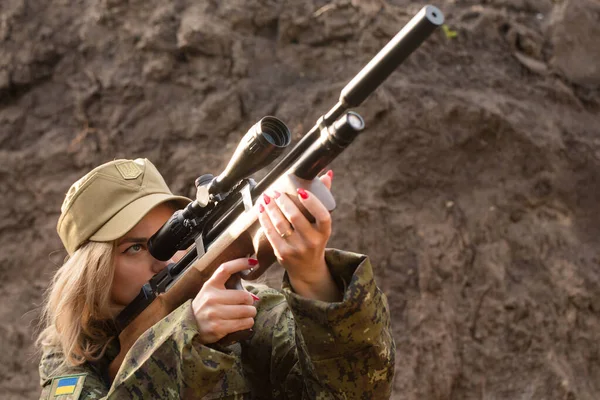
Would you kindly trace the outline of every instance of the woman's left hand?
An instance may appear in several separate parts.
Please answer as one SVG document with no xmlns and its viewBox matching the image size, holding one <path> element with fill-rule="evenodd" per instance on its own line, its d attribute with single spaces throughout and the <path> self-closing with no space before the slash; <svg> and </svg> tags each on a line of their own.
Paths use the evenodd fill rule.
<svg viewBox="0 0 600 400">
<path fill-rule="evenodd" d="M 300 202 L 315 219 L 315 223 L 310 223 L 290 198 L 277 192 L 271 193 L 271 196 L 265 194 L 258 206 L 259 210 L 259 220 L 279 262 L 287 271 L 290 282 L 296 293 L 304 297 L 332 302 L 341 300 L 342 296 L 330 273 L 325 261 L 325 248 L 331 233 L 331 220 L 330 213 L 318 198 L 308 191 L 300 190 L 297 195 Z M 327 188 L 331 187 L 332 172 L 328 172 L 320 178 Z"/>
</svg>

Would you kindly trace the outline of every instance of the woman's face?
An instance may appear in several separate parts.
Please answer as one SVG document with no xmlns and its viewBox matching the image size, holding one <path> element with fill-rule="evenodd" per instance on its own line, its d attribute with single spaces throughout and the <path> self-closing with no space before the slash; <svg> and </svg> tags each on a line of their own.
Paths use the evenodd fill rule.
<svg viewBox="0 0 600 400">
<path fill-rule="evenodd" d="M 148 250 L 147 243 L 149 238 L 160 229 L 173 213 L 174 209 L 166 204 L 161 204 L 153 209 L 135 226 L 126 234 L 117 241 L 115 260 L 115 270 L 111 294 L 112 302 L 119 306 L 126 306 L 137 296 L 142 286 L 151 279 L 153 275 L 161 271 L 170 261 L 163 262 L 154 258 Z M 182 254 L 177 254 L 173 259 L 177 259 Z"/>
</svg>

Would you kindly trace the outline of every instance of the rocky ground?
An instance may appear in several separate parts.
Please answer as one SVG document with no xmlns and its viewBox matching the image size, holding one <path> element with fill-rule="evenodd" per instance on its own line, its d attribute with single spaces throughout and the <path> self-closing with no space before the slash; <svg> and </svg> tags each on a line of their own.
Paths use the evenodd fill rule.
<svg viewBox="0 0 600 400">
<path fill-rule="evenodd" d="M 337 202 L 331 245 L 372 255 L 377 276 L 391 303 L 397 349 L 394 399 L 545 399 L 590 400 L 600 398 L 600 63 L 600 3 L 596 0 L 439 0 L 448 21 L 359 110 L 368 124 L 364 135 L 333 164 Z M 148 157 L 159 167 L 175 192 L 191 195 L 194 177 L 207 172 L 220 173 L 242 134 L 263 115 L 275 115 L 289 124 L 296 140 L 334 104 L 342 87 L 426 2 L 405 0 L 303 1 L 79 0 L 3 0 L 0 4 L 0 190 L 0 289 L 4 296 L 0 308 L 0 398 L 33 400 L 39 396 L 36 353 L 33 344 L 40 301 L 47 283 L 65 255 L 54 229 L 67 186 L 93 167 L 114 158 Z"/>
</svg>

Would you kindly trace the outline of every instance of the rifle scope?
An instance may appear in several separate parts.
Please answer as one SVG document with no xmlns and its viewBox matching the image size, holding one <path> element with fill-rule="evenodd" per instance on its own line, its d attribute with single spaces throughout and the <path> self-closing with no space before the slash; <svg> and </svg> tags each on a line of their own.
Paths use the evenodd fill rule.
<svg viewBox="0 0 600 400">
<path fill-rule="evenodd" d="M 210 183 L 208 185 L 208 192 L 213 195 L 228 192 L 239 182 L 255 173 L 268 165 L 277 158 L 290 143 L 291 139 L 290 131 L 284 123 L 275 117 L 269 116 L 263 118 L 252 127 L 241 140 L 225 170 Z"/>
<path fill-rule="evenodd" d="M 291 133 L 285 124 L 275 117 L 267 116 L 258 121 L 242 138 L 231 159 L 222 173 L 211 180 L 201 179 L 197 180 L 198 188 L 198 198 L 202 192 L 207 198 L 194 200 L 183 209 L 175 212 L 171 217 L 148 241 L 148 248 L 153 257 L 162 261 L 167 261 L 179 250 L 185 250 L 193 243 L 196 235 L 201 233 L 202 227 L 197 221 L 213 208 L 216 202 L 229 192 L 240 182 L 268 165 L 277 158 L 291 141 Z"/>
</svg>

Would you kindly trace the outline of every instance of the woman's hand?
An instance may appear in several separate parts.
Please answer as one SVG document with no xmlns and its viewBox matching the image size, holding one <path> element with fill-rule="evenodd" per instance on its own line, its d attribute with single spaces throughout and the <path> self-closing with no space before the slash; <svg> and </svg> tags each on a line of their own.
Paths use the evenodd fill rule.
<svg viewBox="0 0 600 400">
<path fill-rule="evenodd" d="M 228 334 L 238 331 L 252 328 L 257 311 L 253 304 L 258 297 L 244 290 L 225 289 L 225 284 L 232 274 L 254 267 L 257 263 L 256 259 L 240 258 L 222 264 L 203 286 L 192 302 L 192 308 L 198 327 L 201 344 L 208 344 L 216 342 Z"/>
<path fill-rule="evenodd" d="M 310 223 L 289 197 L 276 192 L 270 195 L 264 195 L 262 201 L 258 206 L 259 210 L 259 220 L 279 262 L 287 271 L 292 286 L 295 292 L 304 297 L 332 302 L 341 300 L 342 296 L 333 279 L 327 267 L 325 260 L 325 248 L 331 233 L 331 218 L 329 212 L 319 199 L 311 193 L 300 189 L 297 195 L 299 200 L 315 219 L 315 223 Z M 326 187 L 330 189 L 332 175 L 331 171 L 320 178 Z"/>
</svg>

